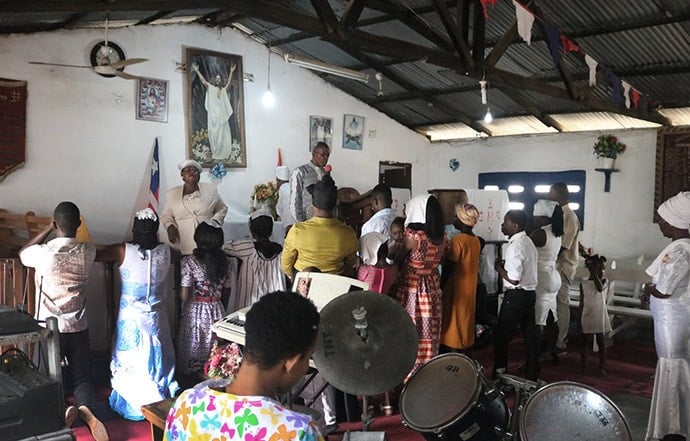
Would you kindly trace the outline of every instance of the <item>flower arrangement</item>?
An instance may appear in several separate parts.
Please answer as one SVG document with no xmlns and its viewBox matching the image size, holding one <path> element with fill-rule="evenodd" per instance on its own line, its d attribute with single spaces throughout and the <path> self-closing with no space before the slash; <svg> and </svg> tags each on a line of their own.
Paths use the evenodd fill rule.
<svg viewBox="0 0 690 441">
<path fill-rule="evenodd" d="M 620 142 L 616 136 L 612 135 L 600 135 L 597 140 L 593 147 L 593 154 L 597 156 L 597 157 L 616 158 L 619 153 L 623 153 L 626 148 L 626 144 Z"/>
<path fill-rule="evenodd" d="M 204 373 L 208 378 L 219 377 L 225 378 L 233 380 L 238 371 L 242 360 L 242 354 L 239 347 L 235 342 L 228 345 L 218 345 L 216 341 L 213 346 L 208 360 L 204 365 Z"/>
<path fill-rule="evenodd" d="M 269 182 L 255 185 L 254 189 L 251 195 L 251 199 L 256 203 L 269 204 L 273 205 L 277 202 L 278 196 L 278 190 L 274 182 L 270 181 Z"/>
</svg>

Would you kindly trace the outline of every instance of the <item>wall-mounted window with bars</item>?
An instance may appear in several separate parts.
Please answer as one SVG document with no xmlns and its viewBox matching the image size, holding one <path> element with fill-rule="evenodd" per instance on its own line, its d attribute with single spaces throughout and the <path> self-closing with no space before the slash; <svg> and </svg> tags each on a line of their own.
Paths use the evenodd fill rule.
<svg viewBox="0 0 690 441">
<path fill-rule="evenodd" d="M 493 190 L 506 189 L 509 195 L 510 209 L 524 209 L 530 216 L 534 205 L 538 199 L 546 198 L 551 184 L 559 182 L 567 183 L 569 191 L 569 206 L 577 214 L 582 230 L 584 226 L 586 172 L 582 170 L 570 170 L 572 171 L 548 172 L 502 172 L 480 173 L 478 177 L 478 189 Z"/>
</svg>

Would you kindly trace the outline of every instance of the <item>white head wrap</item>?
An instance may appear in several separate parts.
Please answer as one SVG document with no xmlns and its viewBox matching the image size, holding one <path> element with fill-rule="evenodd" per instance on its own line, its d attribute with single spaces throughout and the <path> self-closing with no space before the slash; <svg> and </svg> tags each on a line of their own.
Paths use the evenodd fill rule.
<svg viewBox="0 0 690 441">
<path fill-rule="evenodd" d="M 140 210 L 136 212 L 135 218 L 139 220 L 144 220 L 149 219 L 155 222 L 158 219 L 155 213 L 152 209 L 147 207 L 147 208 Z"/>
<path fill-rule="evenodd" d="M 539 199 L 535 204 L 533 210 L 533 216 L 542 216 L 546 217 L 551 218 L 555 209 L 558 204 L 557 202 L 545 199 Z"/>
<path fill-rule="evenodd" d="M 690 229 L 690 192 L 681 192 L 670 198 L 661 204 L 657 210 L 658 214 L 667 222 L 674 227 L 681 229 Z"/>
<path fill-rule="evenodd" d="M 200 163 L 194 160 L 189 159 L 178 164 L 178 170 L 182 170 L 187 167 L 191 166 L 196 168 L 199 172 L 200 174 L 202 171 L 202 167 Z"/>
<path fill-rule="evenodd" d="M 282 181 L 289 181 L 290 177 L 290 171 L 289 167 L 285 166 L 278 166 L 275 170 L 275 174 L 276 178 Z"/>
<path fill-rule="evenodd" d="M 433 196 L 430 194 L 423 194 L 414 197 L 408 201 L 405 208 L 406 216 L 405 223 L 405 227 L 411 223 L 426 223 L 426 211 L 427 203 L 428 199 Z"/>
<path fill-rule="evenodd" d="M 382 233 L 376 232 L 371 232 L 364 235 L 360 239 L 360 256 L 364 265 L 376 265 L 378 261 L 378 251 L 382 244 L 387 243 L 388 237 Z"/>
<path fill-rule="evenodd" d="M 253 220 L 261 216 L 267 216 L 273 219 L 273 216 L 271 210 L 267 207 L 264 206 L 254 211 L 250 214 L 250 220 Z"/>
</svg>

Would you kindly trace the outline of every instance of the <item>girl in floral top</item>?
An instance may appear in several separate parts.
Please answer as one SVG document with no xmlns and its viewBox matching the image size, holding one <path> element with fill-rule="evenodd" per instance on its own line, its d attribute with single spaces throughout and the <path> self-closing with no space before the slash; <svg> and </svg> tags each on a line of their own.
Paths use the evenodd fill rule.
<svg viewBox="0 0 690 441">
<path fill-rule="evenodd" d="M 255 440 L 276 441 L 324 441 L 323 437 L 311 417 L 286 408 L 272 397 L 287 393 L 306 373 L 314 348 L 319 320 L 318 312 L 311 301 L 293 292 L 278 291 L 264 295 L 252 307 L 247 314 L 245 327 L 246 341 L 243 360 L 235 379 L 221 391 L 207 387 L 186 390 L 177 399 L 168 414 L 165 427 L 164 440 L 170 441 L 200 439 L 251 441 Z"/>
<path fill-rule="evenodd" d="M 229 292 L 235 287 L 237 270 L 235 260 L 229 260 L 221 248 L 224 241 L 223 230 L 204 222 L 197 226 L 194 237 L 197 247 L 191 256 L 184 257 L 181 262 L 181 285 L 180 296 L 183 301 L 177 341 L 177 369 L 184 375 L 200 373 L 204 363 L 208 359 L 215 337 L 211 330 L 212 324 L 224 315 Z"/>
</svg>

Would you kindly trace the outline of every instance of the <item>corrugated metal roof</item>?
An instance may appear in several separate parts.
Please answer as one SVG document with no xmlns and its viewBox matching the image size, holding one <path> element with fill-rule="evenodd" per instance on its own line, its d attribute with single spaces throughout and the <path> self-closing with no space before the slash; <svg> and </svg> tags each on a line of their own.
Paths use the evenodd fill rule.
<svg viewBox="0 0 690 441">
<path fill-rule="evenodd" d="M 540 132 L 545 126 L 529 113 L 549 115 L 562 130 L 587 130 L 650 126 L 651 122 L 612 113 L 612 90 L 604 84 L 601 68 L 609 68 L 643 95 L 639 104 L 652 103 L 638 113 L 635 108 L 618 107 L 621 113 L 660 122 L 688 125 L 690 117 L 685 109 L 690 103 L 690 0 L 631 1 L 627 0 L 534 0 L 528 3 L 537 16 L 532 32 L 532 44 L 528 45 L 516 36 L 498 61 L 496 68 L 463 66 L 462 56 L 452 49 L 451 38 L 432 0 L 389 0 L 363 3 L 363 9 L 350 28 L 335 31 L 324 24 L 330 18 L 317 16 L 324 4 L 306 0 L 233 0 L 225 7 L 214 1 L 197 0 L 191 9 L 155 11 L 151 9 L 154 2 L 105 2 L 102 10 L 92 2 L 35 2 L 27 1 L 0 2 L 0 33 L 31 32 L 67 27 L 101 27 L 107 15 L 112 25 L 128 26 L 138 22 L 157 23 L 184 22 L 194 16 L 207 26 L 235 26 L 263 45 L 273 43 L 272 50 L 317 59 L 326 63 L 367 72 L 371 77 L 369 85 L 317 72 L 323 79 L 413 128 L 434 121 L 442 124 L 435 133 L 477 133 L 459 121 L 466 121 L 479 131 L 483 125 L 473 123 L 483 117 L 487 106 L 481 103 L 478 81 L 485 76 L 489 81 L 489 105 L 497 120 L 486 128 L 496 136 L 511 130 L 521 134 L 530 129 Z M 561 53 L 562 66 L 574 81 L 573 99 L 567 99 L 561 75 L 552 60 L 541 29 L 542 21 L 551 24 L 571 38 L 601 65 L 597 85 L 591 89 L 587 84 L 588 69 L 582 53 Z M 495 5 L 487 5 L 488 17 L 484 23 L 487 57 L 515 22 L 515 6 L 511 0 L 498 0 Z M 466 44 L 472 49 L 475 11 L 480 2 L 445 3 L 453 18 L 468 4 L 471 10 Z M 349 0 L 326 0 L 339 21 L 352 4 Z M 383 74 L 381 96 L 375 75 L 378 68 Z M 426 62 L 408 61 L 407 52 Z M 559 89 L 543 88 L 544 83 Z M 577 114 L 584 111 L 594 111 L 587 115 Z M 418 26 L 428 28 L 417 33 Z M 438 37 L 446 43 L 437 45 Z M 434 31 L 436 37 L 425 35 Z"/>
</svg>

